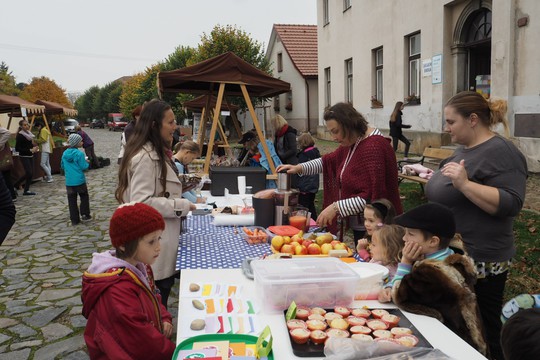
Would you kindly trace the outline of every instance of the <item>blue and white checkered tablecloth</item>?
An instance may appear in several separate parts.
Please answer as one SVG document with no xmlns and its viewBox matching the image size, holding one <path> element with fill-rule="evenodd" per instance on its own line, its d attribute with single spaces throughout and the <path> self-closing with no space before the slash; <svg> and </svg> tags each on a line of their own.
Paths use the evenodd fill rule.
<svg viewBox="0 0 540 360">
<path fill-rule="evenodd" d="M 214 218 L 210 215 L 203 216 L 188 216 L 185 223 L 185 230 L 180 236 L 180 244 L 178 250 L 176 265 L 176 269 L 201 269 L 240 268 L 245 257 L 258 257 L 272 252 L 268 243 L 251 245 L 244 241 L 242 227 L 238 227 L 238 234 L 234 234 L 234 227 L 230 226 L 214 226 L 211 222 Z"/>
</svg>

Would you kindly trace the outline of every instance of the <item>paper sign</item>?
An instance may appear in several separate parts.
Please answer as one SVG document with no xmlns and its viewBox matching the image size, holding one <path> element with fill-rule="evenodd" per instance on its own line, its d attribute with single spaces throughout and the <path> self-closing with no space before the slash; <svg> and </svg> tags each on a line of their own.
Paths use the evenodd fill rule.
<svg viewBox="0 0 540 360">
<path fill-rule="evenodd" d="M 431 69 L 432 67 L 432 84 L 435 84 L 442 83 L 442 55 L 439 54 L 434 56 L 433 55 Z"/>
</svg>

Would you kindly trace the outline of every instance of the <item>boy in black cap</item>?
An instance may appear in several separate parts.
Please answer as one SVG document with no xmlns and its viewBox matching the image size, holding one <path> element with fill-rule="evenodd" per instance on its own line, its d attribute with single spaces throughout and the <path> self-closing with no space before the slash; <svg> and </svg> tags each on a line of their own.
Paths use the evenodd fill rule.
<svg viewBox="0 0 540 360">
<path fill-rule="evenodd" d="M 388 302 L 392 300 L 391 294 L 393 285 L 401 280 L 404 276 L 410 273 L 413 265 L 416 261 L 426 259 L 443 260 L 454 253 L 448 246 L 455 234 L 455 223 L 454 216 L 450 209 L 442 205 L 435 203 L 427 203 L 419 206 L 395 218 L 395 223 L 406 228 L 405 234 L 403 238 L 405 243 L 402 253 L 402 257 L 395 276 L 393 280 L 379 293 L 379 302 Z"/>
</svg>

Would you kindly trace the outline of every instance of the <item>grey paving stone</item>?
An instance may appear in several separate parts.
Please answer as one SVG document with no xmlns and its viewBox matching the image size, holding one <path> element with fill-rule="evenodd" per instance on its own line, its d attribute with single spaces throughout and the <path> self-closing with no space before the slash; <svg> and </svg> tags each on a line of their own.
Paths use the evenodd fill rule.
<svg viewBox="0 0 540 360">
<path fill-rule="evenodd" d="M 65 357 L 64 360 L 89 360 L 90 358 L 88 354 L 87 354 L 83 351 L 77 351 L 75 352 L 70 354 Z"/>
<path fill-rule="evenodd" d="M 32 341 L 28 341 L 16 343 L 12 343 L 10 347 L 10 350 L 12 351 L 21 350 L 19 349 L 34 347 L 39 346 L 44 342 L 41 340 L 30 340 Z"/>
<path fill-rule="evenodd" d="M 57 342 L 47 345 L 41 348 L 35 352 L 34 358 L 42 360 L 53 360 L 59 355 L 63 356 L 74 352 L 81 349 L 86 346 L 82 335 L 78 335 L 73 337 Z"/>
<path fill-rule="evenodd" d="M 28 282 L 24 282 L 24 281 L 6 287 L 5 290 L 8 291 L 20 289 L 26 289 L 29 285 L 30 283 Z"/>
<path fill-rule="evenodd" d="M 80 295 L 79 295 L 57 302 L 56 304 L 61 306 L 66 305 L 81 305 L 81 299 Z"/>
<path fill-rule="evenodd" d="M 57 323 L 51 323 L 51 324 L 44 326 L 41 330 L 44 337 L 47 342 L 49 342 L 52 340 L 56 340 L 64 337 L 74 332 L 73 331 L 72 329 L 64 325 Z"/>
<path fill-rule="evenodd" d="M 44 290 L 39 296 L 37 301 L 41 301 L 56 300 L 67 298 L 72 296 L 80 291 L 80 289 L 55 289 L 51 290 Z"/>
<path fill-rule="evenodd" d="M 34 267 L 29 270 L 29 273 L 32 274 L 39 274 L 48 273 L 52 268 L 52 266 L 43 266 L 41 267 Z"/>
<path fill-rule="evenodd" d="M 66 311 L 67 307 L 63 306 L 56 308 L 50 308 L 36 312 L 32 316 L 23 319 L 24 322 L 32 326 L 37 327 L 42 327 L 48 324 L 53 320 Z"/>
<path fill-rule="evenodd" d="M 1 275 L 4 277 L 8 278 L 12 278 L 16 277 L 20 275 L 26 274 L 27 270 L 26 268 L 4 268 Z"/>
<path fill-rule="evenodd" d="M 37 333 L 35 330 L 30 327 L 23 324 L 18 324 L 18 325 L 8 328 L 7 330 L 18 335 L 19 337 L 23 338 L 36 335 Z"/>
<path fill-rule="evenodd" d="M 43 274 L 32 274 L 31 277 L 32 279 L 37 280 L 48 280 L 58 278 L 65 277 L 65 273 L 60 271 L 58 272 L 51 272 Z"/>
<path fill-rule="evenodd" d="M 35 309 L 41 308 L 41 306 L 35 305 L 31 306 L 22 306 L 11 308 L 6 309 L 5 314 L 3 315 L 10 316 L 15 315 L 23 313 L 27 313 L 30 312 Z"/>
<path fill-rule="evenodd" d="M 11 339 L 11 336 L 10 336 L 0 333 L 0 344 L 2 344 L 7 341 Z"/>
<path fill-rule="evenodd" d="M 78 328 L 85 327 L 87 322 L 86 318 L 83 318 L 85 317 L 81 315 L 77 315 L 72 317 L 71 318 L 71 323 L 73 327 Z"/>
<path fill-rule="evenodd" d="M 32 350 L 27 348 L 22 350 L 9 352 L 8 353 L 0 354 L 0 360 L 25 360 L 29 359 L 29 356 Z"/>
<path fill-rule="evenodd" d="M 10 259 L 6 261 L 6 263 L 9 267 L 10 266 L 21 263 L 25 263 L 27 260 L 24 258 L 13 258 L 15 259 Z"/>
<path fill-rule="evenodd" d="M 48 232 L 36 232 L 29 237 L 31 239 L 39 239 L 50 236 Z M 33 224 L 26 224 L 29 225 L 35 225 Z"/>
<path fill-rule="evenodd" d="M 4 328 L 12 326 L 18 323 L 18 321 L 14 319 L 6 318 L 0 318 L 0 328 Z"/>
</svg>

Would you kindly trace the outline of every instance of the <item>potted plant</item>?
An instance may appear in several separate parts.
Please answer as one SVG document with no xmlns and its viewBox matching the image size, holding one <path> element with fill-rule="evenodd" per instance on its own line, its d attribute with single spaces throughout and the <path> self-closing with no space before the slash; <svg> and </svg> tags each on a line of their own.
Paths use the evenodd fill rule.
<svg viewBox="0 0 540 360">
<path fill-rule="evenodd" d="M 293 108 L 292 103 L 293 102 L 288 102 L 285 107 L 286 110 L 288 111 L 292 111 Z"/>
<path fill-rule="evenodd" d="M 371 108 L 383 108 L 383 104 L 375 97 L 377 96 L 372 96 L 371 99 Z"/>
<path fill-rule="evenodd" d="M 419 105 L 420 103 L 420 97 L 418 97 L 414 94 L 412 94 L 405 98 L 405 104 L 408 105 Z"/>
</svg>

